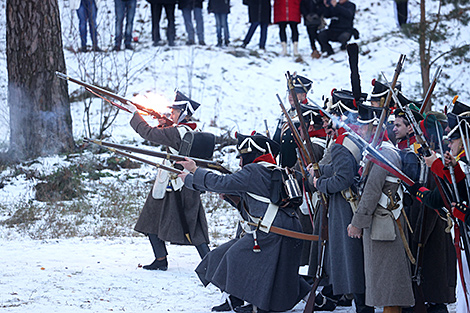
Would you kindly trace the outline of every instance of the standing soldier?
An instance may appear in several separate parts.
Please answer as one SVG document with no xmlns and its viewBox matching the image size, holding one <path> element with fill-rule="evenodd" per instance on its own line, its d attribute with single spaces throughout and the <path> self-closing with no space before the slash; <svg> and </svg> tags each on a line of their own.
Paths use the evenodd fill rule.
<svg viewBox="0 0 470 313">
<path fill-rule="evenodd" d="M 405 211 L 409 219 L 413 231 L 410 235 L 410 244 L 413 255 L 417 256 L 418 249 L 423 249 L 418 253 L 422 254 L 422 265 L 418 259 L 413 273 L 422 277 L 414 277 L 421 286 L 424 297 L 423 301 L 428 303 L 428 312 L 436 312 L 443 313 L 447 312 L 446 303 L 455 303 L 456 269 L 456 257 L 450 233 L 445 232 L 447 224 L 436 212 L 420 205 L 415 197 L 405 193 Z M 424 175 L 425 166 L 423 158 L 417 154 L 420 148 L 415 136 L 411 123 L 404 111 L 397 108 L 394 112 L 395 117 L 393 129 L 402 160 L 403 172 L 416 182 L 422 181 L 426 185 L 431 186 L 433 181 L 430 175 Z M 421 115 L 415 107 L 412 112 L 416 121 L 422 125 L 426 125 Z M 405 101 L 402 105 L 408 105 L 411 101 Z M 423 181 L 426 176 L 428 177 L 427 182 Z"/>
<path fill-rule="evenodd" d="M 171 179 L 167 172 L 159 169 L 154 186 L 148 196 L 143 209 L 135 226 L 135 230 L 148 236 L 156 258 L 153 263 L 142 267 L 148 270 L 167 270 L 168 265 L 165 241 L 183 245 L 194 245 L 202 259 L 209 251 L 208 242 L 209 244 L 208 228 L 204 209 L 201 202 L 199 191 L 191 190 L 183 186 L 181 179 Z M 175 123 L 171 126 L 165 125 L 165 120 L 159 119 L 160 126 L 152 128 L 141 116 L 132 104 L 127 105 L 128 109 L 134 113 L 130 123 L 136 132 L 143 138 L 157 144 L 167 146 L 168 151 L 174 154 L 178 152 L 182 144 L 182 139 L 185 133 L 196 129 L 196 124 L 189 121 L 194 112 L 200 105 L 177 90 L 174 103 L 171 107 L 170 119 Z"/>
<path fill-rule="evenodd" d="M 352 238 L 363 238 L 364 250 L 364 260 L 366 291 L 366 305 L 376 307 L 384 307 L 384 313 L 400 313 L 403 307 L 413 306 L 415 302 L 412 288 L 410 262 L 405 251 L 405 243 L 402 239 L 401 232 L 403 228 L 404 217 L 400 215 L 400 209 L 395 206 L 397 200 L 396 195 L 400 185 L 400 181 L 396 177 L 392 176 L 384 169 L 372 163 L 368 175 L 362 174 L 366 179 L 357 210 L 352 219 L 351 224 L 347 227 L 348 235 Z M 370 142 L 378 126 L 379 118 L 383 109 L 359 104 L 359 113 L 358 122 L 362 124 L 359 129 L 359 133 L 364 140 Z M 401 168 L 401 162 L 399 154 L 390 142 L 382 141 L 380 151 L 396 168 Z"/>
<path fill-rule="evenodd" d="M 314 177 L 312 166 L 308 166 L 312 179 L 309 179 L 318 190 L 329 197 L 328 216 L 328 238 L 326 254 L 327 258 L 326 265 L 326 274 L 329 284 L 326 288 L 332 291 L 332 296 L 326 296 L 325 287 L 316 299 L 316 305 L 315 310 L 333 310 L 336 306 L 333 300 L 339 299 L 343 295 L 352 295 L 355 301 L 357 313 L 374 312 L 373 308 L 365 305 L 365 288 L 363 248 L 362 241 L 348 237 L 345 230 L 350 222 L 357 207 L 357 191 L 355 183 L 358 177 L 359 164 L 362 158 L 362 145 L 344 131 L 336 140 L 330 148 L 331 161 L 327 164 L 320 166 L 321 175 L 318 179 Z M 354 106 L 352 102 L 354 98 L 345 91 L 334 93 L 335 105 L 348 108 L 347 112 L 351 112 Z M 325 296 L 322 304 L 317 298 L 321 295 Z M 354 118 L 350 118 L 348 123 L 355 123 Z"/>
</svg>

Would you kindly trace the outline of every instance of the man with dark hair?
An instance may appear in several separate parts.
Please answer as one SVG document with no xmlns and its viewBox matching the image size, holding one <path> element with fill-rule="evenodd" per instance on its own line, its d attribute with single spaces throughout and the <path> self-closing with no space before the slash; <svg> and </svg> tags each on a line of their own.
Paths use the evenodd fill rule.
<svg viewBox="0 0 470 313">
<path fill-rule="evenodd" d="M 356 5 L 352 2 L 348 0 L 324 0 L 326 7 L 324 13 L 324 18 L 331 18 L 331 21 L 327 29 L 321 31 L 318 35 L 318 40 L 321 46 L 322 52 L 327 54 L 327 56 L 334 54 L 334 52 L 329 42 L 332 41 L 341 43 L 341 50 L 346 50 L 347 43 L 353 35 L 358 38 L 358 32 L 353 26 L 353 22 L 356 9 Z"/>
<path fill-rule="evenodd" d="M 373 307 L 384 307 L 384 313 L 400 313 L 402 308 L 414 305 L 415 301 L 412 288 L 410 262 L 409 256 L 406 251 L 407 244 L 402 235 L 405 220 L 401 213 L 400 207 L 395 206 L 400 187 L 400 180 L 378 165 L 372 164 L 366 178 L 357 210 L 347 228 L 348 235 L 352 238 L 363 238 L 364 252 L 365 286 L 365 305 Z M 358 132 L 365 141 L 370 142 L 375 134 L 383 108 L 380 108 L 359 104 L 359 115 L 357 120 L 361 125 Z M 389 141 L 381 141 L 380 151 L 383 156 L 397 168 L 401 168 L 401 160 L 398 152 Z"/>
<path fill-rule="evenodd" d="M 451 234 L 445 232 L 447 225 L 446 221 L 442 220 L 436 212 L 426 207 L 422 206 L 416 198 L 408 193 L 404 193 L 404 208 L 411 226 L 411 231 L 408 235 L 412 254 L 416 256 L 419 248 L 422 255 L 422 264 L 414 264 L 414 273 L 422 276 L 414 278 L 419 280 L 423 296 L 422 301 L 427 302 L 428 312 L 443 313 L 447 312 L 446 303 L 455 302 L 456 256 L 454 252 Z M 427 186 L 432 189 L 435 185 L 434 180 L 431 175 L 424 173 L 425 167 L 423 158 L 418 154 L 421 147 L 418 143 L 408 116 L 403 110 L 397 108 L 394 112 L 395 117 L 393 130 L 396 138 L 402 161 L 402 171 L 413 180 Z M 409 105 L 414 118 L 420 124 L 425 118 L 419 113 L 419 109 L 403 96 L 403 105 Z M 415 287 L 415 298 L 417 296 Z M 427 177 L 427 182 L 423 179 Z"/>
<path fill-rule="evenodd" d="M 209 251 L 208 242 L 209 244 L 208 228 L 205 213 L 200 197 L 200 192 L 186 188 L 181 180 L 170 178 L 169 173 L 159 169 L 154 186 L 148 196 L 143 209 L 135 226 L 135 230 L 148 236 L 156 259 L 149 265 L 142 267 L 148 270 L 167 270 L 168 266 L 167 257 L 168 253 L 166 248 L 165 241 L 182 245 L 194 245 L 202 259 Z M 159 119 L 159 127 L 151 127 L 141 116 L 134 105 L 130 104 L 126 106 L 134 114 L 130 122 L 135 131 L 143 138 L 157 144 L 165 145 L 170 153 L 177 154 L 182 144 L 182 139 L 185 133 L 195 130 L 197 125 L 188 121 L 200 104 L 190 99 L 177 90 L 174 102 L 170 107 L 172 111 L 170 117 L 174 125 L 165 125 L 166 120 Z"/>
</svg>

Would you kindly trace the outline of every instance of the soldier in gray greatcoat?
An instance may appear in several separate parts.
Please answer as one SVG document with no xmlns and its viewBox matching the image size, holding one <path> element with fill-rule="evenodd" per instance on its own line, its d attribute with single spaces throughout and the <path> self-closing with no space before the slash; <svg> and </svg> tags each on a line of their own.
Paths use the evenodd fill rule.
<svg viewBox="0 0 470 313">
<path fill-rule="evenodd" d="M 404 218 L 400 213 L 400 209 L 393 206 L 399 186 L 399 180 L 387 171 L 376 164 L 372 164 L 366 180 L 357 210 L 352 219 L 351 224 L 347 226 L 348 235 L 353 238 L 363 238 L 364 250 L 364 260 L 366 291 L 366 305 L 378 307 L 384 307 L 384 313 L 400 313 L 403 307 L 413 306 L 415 302 L 413 294 L 411 278 L 410 261 L 405 250 L 405 243 L 402 239 L 401 233 L 398 223 L 404 228 Z M 377 126 L 383 108 L 376 108 L 360 104 L 358 121 L 364 123 L 360 127 L 359 132 L 366 141 L 370 141 Z M 401 168 L 401 161 L 398 152 L 389 141 L 384 140 L 381 145 L 380 151 L 385 158 L 398 168 Z M 370 127 L 371 123 L 375 127 Z"/>
<path fill-rule="evenodd" d="M 244 236 L 230 241 L 208 253 L 196 269 L 197 274 L 204 285 L 211 283 L 230 295 L 231 305 L 229 302 L 213 308 L 214 311 L 230 311 L 234 305 L 236 312 L 262 312 L 291 310 L 308 292 L 311 288 L 298 273 L 302 246 L 301 240 L 259 230 L 252 226 L 247 225 Z M 194 190 L 216 192 L 240 197 L 242 215 L 254 221 L 265 216 L 271 201 L 270 193 L 276 189 L 271 186 L 271 176 L 276 164 L 274 157 L 279 151 L 278 143 L 260 134 L 245 136 L 237 134 L 238 143 L 237 148 L 240 154 L 241 170 L 229 175 L 219 175 L 198 167 L 191 160 L 180 162 L 191 174 L 183 174 L 185 185 Z M 284 229 L 300 232 L 301 227 L 293 205 L 278 206 L 272 225 Z M 247 306 L 242 306 L 243 301 L 249 302 Z"/>
<path fill-rule="evenodd" d="M 201 202 L 199 191 L 191 190 L 185 187 L 180 179 L 170 179 L 167 171 L 159 170 L 156 179 L 155 184 L 148 196 L 134 229 L 148 236 L 155 256 L 153 263 L 143 266 L 144 269 L 153 270 L 167 270 L 168 265 L 165 241 L 182 245 L 195 245 L 201 259 L 209 252 L 208 242 L 209 244 L 208 228 L 204 209 Z M 174 104 L 170 106 L 172 110 L 170 118 L 175 124 L 171 126 L 165 125 L 165 120 L 161 119 L 159 127 L 151 127 L 141 116 L 132 104 L 126 105 L 134 114 L 130 122 L 135 131 L 143 138 L 151 142 L 167 146 L 168 151 L 176 154 L 180 148 L 183 137 L 185 133 L 196 129 L 196 124 L 188 122 L 194 111 L 201 105 L 177 91 Z"/>
</svg>

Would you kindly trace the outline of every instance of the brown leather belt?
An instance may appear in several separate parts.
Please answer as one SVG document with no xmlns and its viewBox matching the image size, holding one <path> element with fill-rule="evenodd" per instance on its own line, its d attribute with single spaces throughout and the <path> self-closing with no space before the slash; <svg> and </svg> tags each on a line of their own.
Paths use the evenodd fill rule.
<svg viewBox="0 0 470 313">
<path fill-rule="evenodd" d="M 273 233 L 289 237 L 310 241 L 316 241 L 320 240 L 318 235 L 305 234 L 305 233 L 293 231 L 281 228 L 275 226 L 271 226 L 269 231 Z M 267 227 L 265 226 L 256 224 L 256 223 L 251 222 L 247 222 L 249 225 L 257 227 Z"/>
</svg>

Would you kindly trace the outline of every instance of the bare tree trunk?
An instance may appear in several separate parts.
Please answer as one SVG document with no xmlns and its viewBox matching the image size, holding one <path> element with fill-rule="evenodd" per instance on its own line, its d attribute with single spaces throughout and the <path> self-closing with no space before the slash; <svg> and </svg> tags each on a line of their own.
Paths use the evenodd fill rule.
<svg viewBox="0 0 470 313">
<path fill-rule="evenodd" d="M 420 13 L 419 36 L 419 50 L 421 70 L 421 74 L 423 90 L 423 98 L 424 98 L 429 87 L 430 83 L 430 57 L 429 52 L 426 48 L 426 31 L 427 27 L 426 12 L 426 7 L 425 0 L 420 0 Z"/>
<path fill-rule="evenodd" d="M 8 101 L 10 109 L 10 145 L 9 156 L 14 160 L 24 160 L 40 156 L 72 151 L 75 145 L 73 140 L 72 123 L 68 93 L 68 88 L 66 82 L 56 78 L 55 71 L 65 72 L 66 68 L 63 52 L 59 11 L 57 0 L 7 0 L 6 12 L 7 18 L 7 58 L 8 80 Z"/>
</svg>

